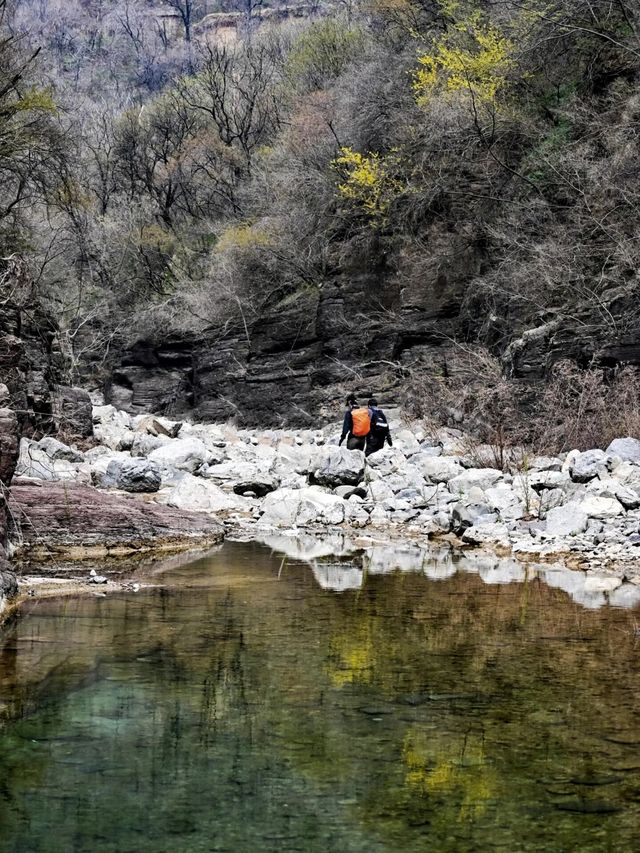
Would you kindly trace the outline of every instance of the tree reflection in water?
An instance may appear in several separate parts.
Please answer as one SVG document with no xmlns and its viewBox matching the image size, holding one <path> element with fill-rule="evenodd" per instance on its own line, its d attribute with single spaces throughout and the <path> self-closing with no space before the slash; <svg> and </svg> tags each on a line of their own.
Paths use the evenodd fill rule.
<svg viewBox="0 0 640 853">
<path fill-rule="evenodd" d="M 0 666 L 3 737 L 0 741 L 0 850 L 162 850 L 268 850 L 415 851 L 639 849 L 640 739 L 636 732 L 637 644 L 633 610 L 581 608 L 564 590 L 546 585 L 538 575 L 509 584 L 502 568 L 484 566 L 485 575 L 459 570 L 451 559 L 422 556 L 419 571 L 411 570 L 415 556 L 365 553 L 315 553 L 311 564 L 255 544 L 229 544 L 209 557 L 166 572 L 165 588 L 136 594 L 35 601 L 4 630 Z M 317 583 L 323 559 L 337 576 L 341 568 L 362 573 L 360 585 L 337 592 Z"/>
</svg>

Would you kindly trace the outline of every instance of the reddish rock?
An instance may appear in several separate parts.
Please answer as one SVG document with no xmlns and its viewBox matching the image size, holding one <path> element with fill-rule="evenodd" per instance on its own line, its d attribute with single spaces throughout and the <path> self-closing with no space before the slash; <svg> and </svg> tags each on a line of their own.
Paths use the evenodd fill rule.
<svg viewBox="0 0 640 853">
<path fill-rule="evenodd" d="M 202 513 L 189 512 L 128 496 L 110 494 L 85 485 L 43 481 L 37 483 L 17 480 L 12 487 L 9 503 L 15 518 L 19 518 L 21 530 L 16 542 L 18 555 L 41 559 L 63 555 L 75 559 L 161 550 L 172 550 L 220 542 L 224 536 L 223 526 L 210 516 Z"/>
</svg>

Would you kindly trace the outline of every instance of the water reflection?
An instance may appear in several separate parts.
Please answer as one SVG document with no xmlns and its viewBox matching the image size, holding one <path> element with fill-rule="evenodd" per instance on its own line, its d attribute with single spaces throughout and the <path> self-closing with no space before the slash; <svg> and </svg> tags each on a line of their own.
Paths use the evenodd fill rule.
<svg viewBox="0 0 640 853">
<path fill-rule="evenodd" d="M 36 601 L 4 631 L 0 653 L 0 806 L 0 850 L 408 851 L 591 851 L 639 849 L 640 739 L 635 716 L 639 689 L 634 612 L 609 608 L 586 610 L 568 598 L 562 576 L 545 583 L 536 571 L 524 581 L 516 563 L 460 559 L 443 551 L 430 562 L 414 548 L 396 554 L 343 544 L 309 554 L 293 543 L 288 557 L 257 544 L 230 543 L 195 563 L 164 566 L 165 589 L 99 598 Z"/>
<path fill-rule="evenodd" d="M 584 572 L 572 570 L 561 563 L 523 563 L 514 558 L 472 551 L 458 551 L 447 545 L 423 547 L 396 543 L 375 543 L 337 532 L 320 539 L 311 533 L 262 535 L 259 541 L 290 559 L 308 562 L 319 586 L 337 592 L 361 588 L 368 574 L 385 574 L 397 572 L 409 572 L 420 573 L 432 580 L 445 580 L 459 573 L 476 573 L 487 585 L 519 583 L 538 578 L 549 586 L 563 590 L 576 602 L 587 609 L 596 609 L 608 604 L 616 607 L 633 608 L 640 604 L 640 586 L 625 582 L 613 590 L 602 590 L 588 588 L 594 582 Z"/>
</svg>

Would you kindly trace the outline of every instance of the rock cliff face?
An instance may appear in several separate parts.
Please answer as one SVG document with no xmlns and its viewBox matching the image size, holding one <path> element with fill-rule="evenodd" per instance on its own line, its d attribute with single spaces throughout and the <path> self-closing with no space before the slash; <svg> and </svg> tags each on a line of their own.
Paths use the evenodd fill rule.
<svg viewBox="0 0 640 853">
<path fill-rule="evenodd" d="M 9 518 L 6 498 L 17 461 L 20 438 L 24 435 L 31 436 L 61 431 L 68 435 L 86 436 L 92 433 L 91 406 L 89 395 L 84 391 L 64 385 L 64 360 L 56 344 L 56 325 L 39 304 L 33 293 L 32 283 L 20 262 L 12 259 L 0 267 L 0 571 L 5 567 L 5 545 Z"/>
<path fill-rule="evenodd" d="M 405 286 L 397 272 L 363 258 L 353 260 L 351 269 L 317 287 L 301 291 L 267 307 L 259 321 L 222 333 L 212 328 L 201 333 L 144 340 L 114 355 L 106 400 L 130 412 L 191 413 L 197 420 L 218 421 L 233 417 L 240 425 L 307 426 L 335 417 L 348 390 L 381 396 L 386 406 L 399 404 L 408 387 L 408 372 L 453 375 L 460 352 L 451 340 L 482 343 L 502 358 L 506 375 L 529 383 L 543 381 L 558 359 L 570 358 L 580 366 L 613 367 L 621 363 L 640 364 L 640 324 L 636 323 L 638 286 L 635 281 L 596 302 L 588 301 L 566 312 L 556 309 L 537 315 L 513 317 L 496 316 L 468 284 L 482 269 L 481 252 L 455 245 L 436 267 L 425 271 L 424 287 L 414 282 Z"/>
<path fill-rule="evenodd" d="M 367 258 L 353 259 L 353 267 L 315 288 L 304 289 L 268 306 L 261 317 L 246 329 L 241 325 L 222 334 L 215 327 L 198 334 L 143 340 L 123 351 L 116 352 L 106 390 L 107 401 L 134 414 L 151 411 L 173 414 L 189 411 L 199 420 L 218 421 L 233 418 L 244 425 L 311 425 L 319 419 L 335 418 L 348 391 L 383 396 L 386 405 L 397 404 L 407 367 L 423 364 L 427 370 L 442 371 L 448 355 L 447 342 L 459 326 L 463 291 L 442 270 L 434 272 L 436 286 L 401 288 L 394 271 L 386 269 L 382 261 L 374 266 Z M 477 268 L 477 261 L 470 255 L 457 273 L 461 283 Z"/>
</svg>

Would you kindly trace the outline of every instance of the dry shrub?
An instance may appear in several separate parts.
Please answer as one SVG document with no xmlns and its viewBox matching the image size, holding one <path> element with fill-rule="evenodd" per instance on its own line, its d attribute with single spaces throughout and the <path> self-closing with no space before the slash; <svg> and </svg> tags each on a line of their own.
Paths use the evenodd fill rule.
<svg viewBox="0 0 640 853">
<path fill-rule="evenodd" d="M 415 374 L 410 381 L 408 412 L 422 420 L 427 430 L 434 433 L 440 426 L 453 426 L 464 430 L 470 437 L 470 455 L 483 444 L 483 455 L 490 454 L 492 464 L 504 467 L 516 448 L 525 448 L 534 453 L 558 453 L 571 449 L 605 448 L 615 437 L 640 435 L 640 389 L 637 369 L 627 366 L 611 372 L 595 368 L 583 370 L 566 359 L 555 364 L 546 382 L 530 383 L 505 377 L 499 360 L 483 348 L 464 347 L 456 354 L 455 365 L 446 375 Z"/>
<path fill-rule="evenodd" d="M 535 412 L 537 443 L 541 449 L 559 451 L 577 448 L 582 450 L 598 447 L 606 448 L 613 439 L 623 436 L 640 436 L 640 389 L 637 369 L 629 366 L 605 372 L 601 369 L 582 370 L 570 361 L 561 361 L 554 366 L 549 383 L 540 388 L 539 409 Z"/>
</svg>

